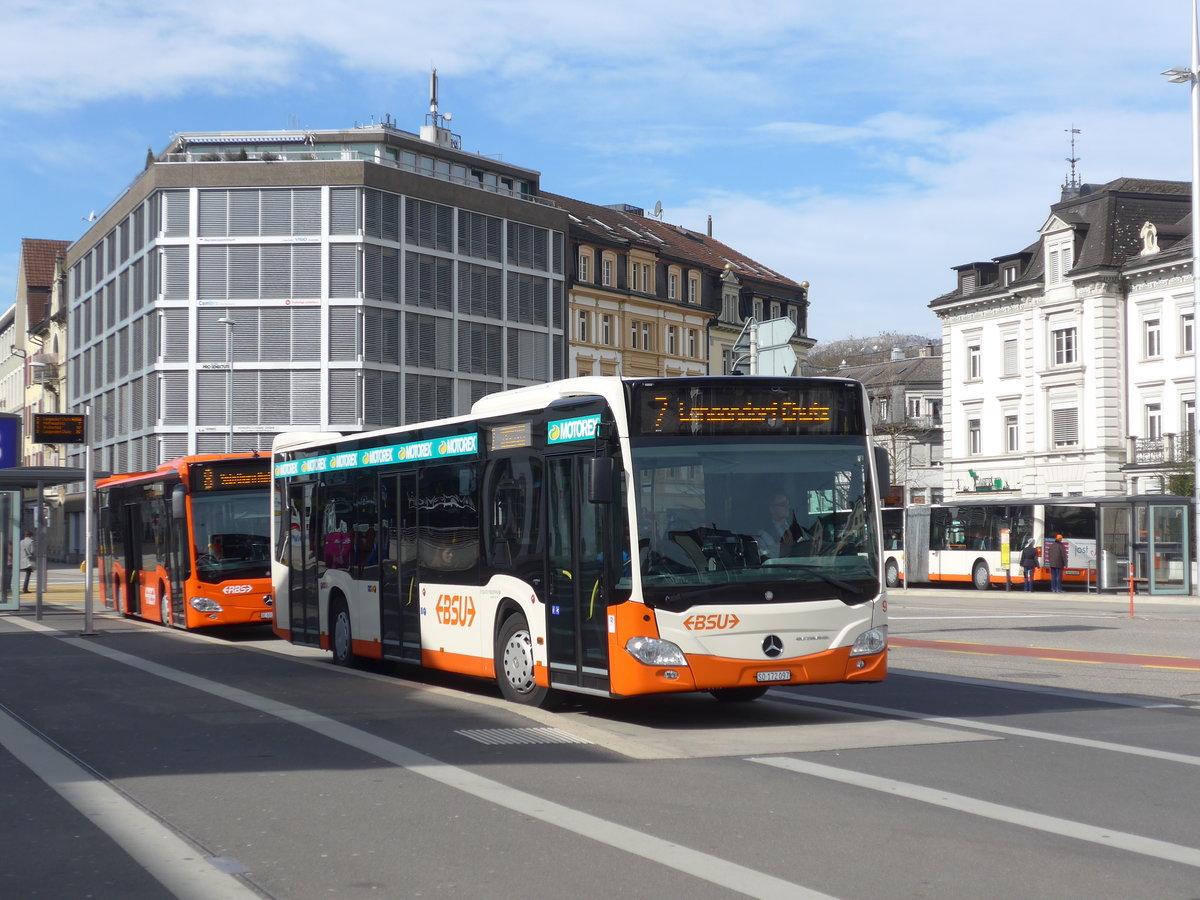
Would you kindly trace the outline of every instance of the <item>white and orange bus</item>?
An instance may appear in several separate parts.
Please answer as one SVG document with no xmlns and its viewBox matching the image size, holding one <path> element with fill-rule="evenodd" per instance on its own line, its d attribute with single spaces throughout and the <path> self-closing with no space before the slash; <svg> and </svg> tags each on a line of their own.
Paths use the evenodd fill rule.
<svg viewBox="0 0 1200 900">
<path fill-rule="evenodd" d="M 474 403 L 472 415 L 352 436 L 289 433 L 276 437 L 273 454 L 275 631 L 286 640 L 328 648 L 342 665 L 358 657 L 393 659 L 498 680 L 502 695 L 515 702 L 544 705 L 558 691 L 617 697 L 661 692 L 706 691 L 723 700 L 751 700 L 777 684 L 883 680 L 887 667 L 886 595 L 880 578 L 878 486 L 889 482 L 871 442 L 863 387 L 849 380 L 751 377 L 638 378 L 586 377 L 488 395 Z M 784 496 L 792 508 L 788 544 L 760 539 L 770 506 Z"/>
<path fill-rule="evenodd" d="M 104 605 L 120 613 L 182 628 L 269 622 L 273 617 L 269 551 L 269 457 L 245 452 L 241 454 L 188 456 L 163 463 L 155 471 L 108 477 L 97 482 L 100 582 Z"/>
</svg>

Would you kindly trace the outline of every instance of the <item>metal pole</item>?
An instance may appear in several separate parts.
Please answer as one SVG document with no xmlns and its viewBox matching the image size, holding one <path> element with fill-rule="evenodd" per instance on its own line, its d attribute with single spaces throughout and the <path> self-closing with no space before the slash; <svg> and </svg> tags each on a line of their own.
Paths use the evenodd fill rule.
<svg viewBox="0 0 1200 900">
<path fill-rule="evenodd" d="M 1190 61 L 1191 79 L 1192 175 L 1191 193 L 1193 298 L 1192 345 L 1194 363 L 1194 384 L 1192 448 L 1194 466 L 1193 477 L 1193 497 L 1194 517 L 1191 547 L 1196 548 L 1200 539 L 1200 239 L 1200 147 L 1200 62 L 1200 25 L 1198 21 L 1198 1 L 1192 1 L 1191 57 Z M 1200 577 L 1193 586 L 1193 593 L 1200 598 Z"/>
<path fill-rule="evenodd" d="M 227 315 L 218 320 L 218 323 L 225 326 L 227 335 L 226 348 L 227 378 L 227 401 L 226 405 L 228 430 L 227 437 L 227 453 L 233 453 L 233 371 L 232 342 L 233 328 L 237 323 Z"/>
<path fill-rule="evenodd" d="M 37 495 L 35 513 L 36 518 L 34 567 L 37 578 L 35 601 L 35 620 L 41 621 L 43 617 L 43 585 L 45 577 L 45 553 L 44 549 L 45 535 L 45 530 L 43 510 L 44 502 L 44 483 L 40 479 L 37 484 Z"/>
<path fill-rule="evenodd" d="M 84 558 L 84 624 L 82 635 L 86 636 L 95 635 L 92 623 L 93 599 L 93 571 L 95 547 L 94 532 L 94 503 L 95 485 L 91 433 L 91 407 L 89 403 L 85 408 L 84 446 L 85 454 L 85 489 Z"/>
</svg>

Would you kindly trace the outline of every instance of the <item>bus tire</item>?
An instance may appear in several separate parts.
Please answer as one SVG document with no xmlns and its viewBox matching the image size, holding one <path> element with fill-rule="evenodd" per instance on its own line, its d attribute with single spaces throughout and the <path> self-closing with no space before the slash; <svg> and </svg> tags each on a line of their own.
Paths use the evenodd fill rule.
<svg viewBox="0 0 1200 900">
<path fill-rule="evenodd" d="M 890 558 L 885 561 L 885 582 L 887 587 L 892 588 L 899 586 L 900 582 L 899 569 L 897 562 Z"/>
<path fill-rule="evenodd" d="M 499 688 L 505 699 L 519 704 L 544 707 L 549 701 L 550 692 L 547 688 L 536 684 L 532 638 L 528 624 L 523 614 L 515 613 L 505 620 L 497 634 L 494 651 L 494 661 Z"/>
<path fill-rule="evenodd" d="M 754 701 L 763 696 L 769 688 L 765 686 L 748 686 L 746 687 L 739 687 L 715 689 L 708 692 L 718 701 L 724 703 L 741 703 Z"/>
<path fill-rule="evenodd" d="M 977 560 L 972 569 L 972 583 L 977 590 L 984 591 L 989 590 L 991 586 L 990 577 L 990 573 L 986 562 L 982 560 Z"/>
<path fill-rule="evenodd" d="M 339 596 L 332 607 L 330 626 L 330 646 L 333 656 L 333 661 L 336 665 L 348 667 L 355 665 L 355 657 L 353 651 L 353 639 L 350 615 L 345 600 Z"/>
</svg>

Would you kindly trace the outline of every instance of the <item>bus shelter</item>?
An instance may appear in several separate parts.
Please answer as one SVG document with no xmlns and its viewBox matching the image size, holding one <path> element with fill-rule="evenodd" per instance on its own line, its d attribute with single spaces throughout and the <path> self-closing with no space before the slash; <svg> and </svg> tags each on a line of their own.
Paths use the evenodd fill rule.
<svg viewBox="0 0 1200 900">
<path fill-rule="evenodd" d="M 0 611 L 17 611 L 20 607 L 20 579 L 18 555 L 22 526 L 24 491 L 36 488 L 38 494 L 37 509 L 42 507 L 42 489 L 51 486 L 86 481 L 86 469 L 70 467 L 16 467 L 0 468 L 0 559 L 3 563 L 2 578 L 0 585 Z M 34 527 L 38 550 L 35 564 L 39 573 L 45 573 L 45 524 L 43 516 L 37 515 Z M 45 580 L 40 576 L 37 581 L 39 596 Z"/>
<path fill-rule="evenodd" d="M 1127 590 L 1131 578 L 1138 589 L 1150 594 L 1187 595 L 1193 592 L 1193 549 L 1196 541 L 1191 534 L 1192 498 L 1161 494 L 1096 499 L 1097 521 L 1098 577 L 1101 590 Z"/>
</svg>

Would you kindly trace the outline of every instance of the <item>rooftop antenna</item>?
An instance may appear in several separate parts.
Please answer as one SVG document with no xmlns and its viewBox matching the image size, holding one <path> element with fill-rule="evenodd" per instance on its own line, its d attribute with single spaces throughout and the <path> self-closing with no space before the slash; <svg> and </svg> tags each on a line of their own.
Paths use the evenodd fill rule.
<svg viewBox="0 0 1200 900">
<path fill-rule="evenodd" d="M 1072 127 L 1063 131 L 1070 134 L 1071 156 L 1067 158 L 1070 168 L 1069 176 L 1062 186 L 1062 200 L 1079 197 L 1081 185 L 1076 170 L 1076 164 L 1080 158 L 1076 156 L 1076 135 L 1081 134 L 1081 130 Z"/>
<path fill-rule="evenodd" d="M 661 201 L 657 201 L 653 209 L 653 216 L 661 222 L 663 215 L 663 206 Z"/>
<path fill-rule="evenodd" d="M 453 119 L 450 113 L 442 115 L 439 110 L 437 69 L 433 67 L 430 78 L 430 106 L 420 133 L 421 139 L 442 146 L 454 149 L 461 149 L 461 138 L 452 132 L 445 126 Z"/>
</svg>

